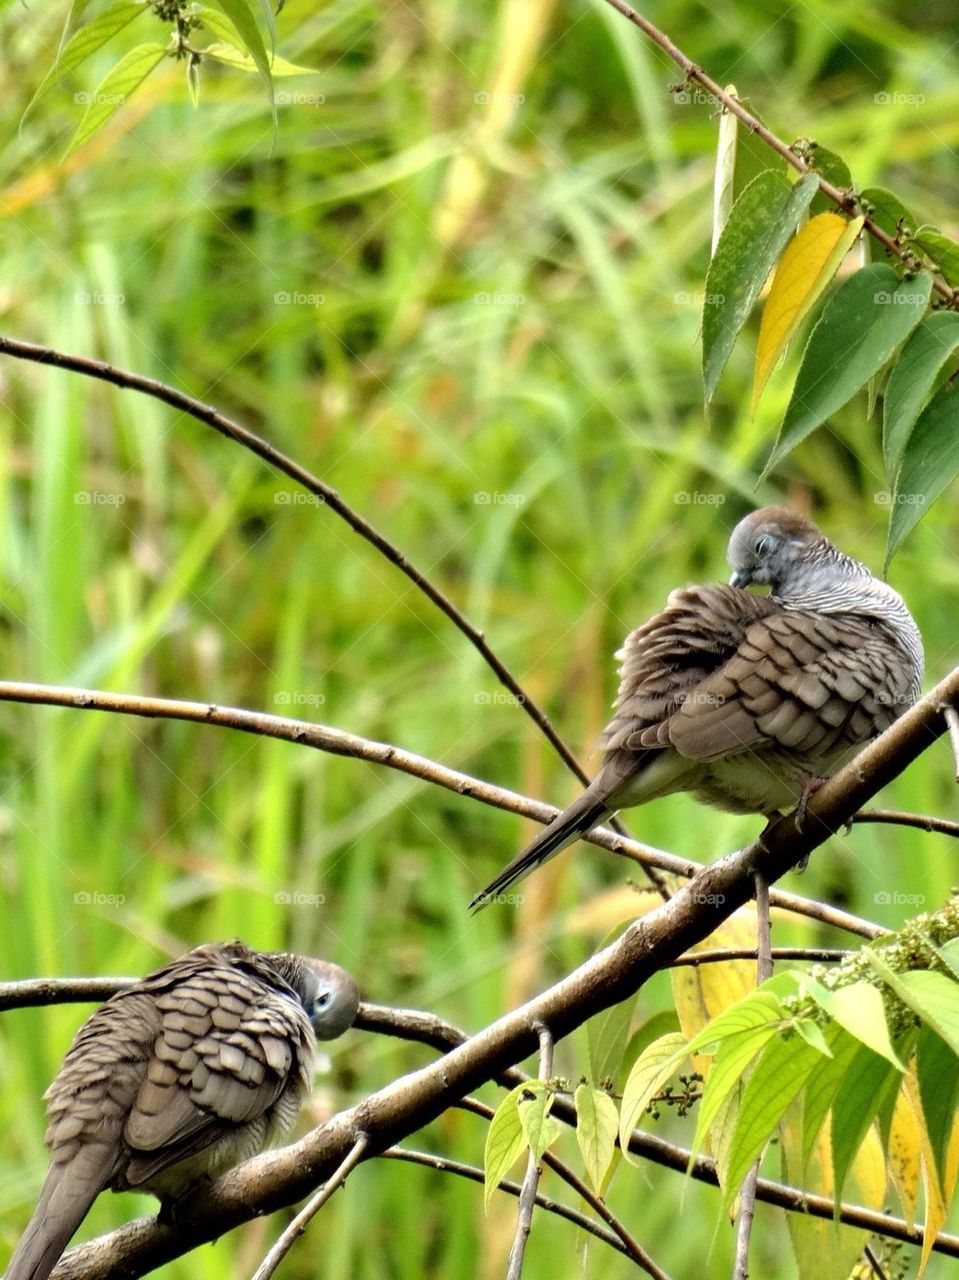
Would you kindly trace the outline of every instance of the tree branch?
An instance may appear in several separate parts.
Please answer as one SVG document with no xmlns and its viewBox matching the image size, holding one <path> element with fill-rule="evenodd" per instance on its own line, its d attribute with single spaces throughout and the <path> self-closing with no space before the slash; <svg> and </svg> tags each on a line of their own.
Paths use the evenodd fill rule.
<svg viewBox="0 0 959 1280">
<path fill-rule="evenodd" d="M 341 1163 L 361 1132 L 368 1134 L 370 1155 L 381 1152 L 433 1120 L 474 1089 L 536 1051 L 538 1024 L 546 1024 L 557 1041 L 591 1017 L 632 995 L 655 973 L 713 932 L 721 922 L 752 897 L 758 868 L 771 883 L 812 852 L 883 786 L 906 767 L 945 730 L 941 708 L 959 697 L 959 668 L 812 795 L 801 827 L 792 813 L 779 821 L 759 841 L 705 867 L 671 899 L 632 924 L 621 937 L 545 992 L 501 1018 L 435 1062 L 406 1075 L 334 1117 L 293 1146 L 257 1157 L 221 1177 L 208 1188 L 198 1188 L 178 1218 L 176 1230 L 155 1220 L 141 1220 L 73 1250 L 61 1262 L 55 1275 L 96 1280 L 118 1273 L 137 1277 L 253 1217 L 294 1203 L 312 1191 Z"/>
<path fill-rule="evenodd" d="M 727 111 L 736 117 L 757 137 L 800 173 L 815 173 L 820 191 L 845 212 L 857 212 L 857 205 L 854 193 L 836 186 L 821 175 L 787 144 L 744 107 L 741 101 L 722 87 L 684 53 L 669 37 L 624 0 L 606 0 L 610 5 L 637 27 L 683 71 L 687 81 L 696 81 Z M 916 256 L 886 232 L 870 216 L 865 216 L 863 227 L 890 254 L 910 265 Z M 959 304 L 959 297 L 945 280 L 931 272 L 934 290 L 954 308 Z"/>
<path fill-rule="evenodd" d="M 337 755 L 361 759 L 393 769 L 489 805 L 547 824 L 559 813 L 559 809 L 444 766 L 415 753 L 326 726 L 250 710 L 203 703 L 26 682 L 0 681 L 0 701 L 12 701 L 143 717 L 181 720 L 288 741 Z M 600 827 L 584 835 L 584 840 L 634 861 L 687 879 L 701 870 L 699 863 L 644 845 Z M 849 913 L 784 891 L 774 891 L 770 896 L 773 905 L 869 939 L 881 936 L 886 930 Z"/>
</svg>

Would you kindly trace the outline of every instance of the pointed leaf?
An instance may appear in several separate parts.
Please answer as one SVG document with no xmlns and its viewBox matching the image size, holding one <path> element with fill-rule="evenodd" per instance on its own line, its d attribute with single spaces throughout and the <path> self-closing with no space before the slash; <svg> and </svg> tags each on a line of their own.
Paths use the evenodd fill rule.
<svg viewBox="0 0 959 1280">
<path fill-rule="evenodd" d="M 726 1039 L 720 1045 L 708 1074 L 699 1108 L 698 1122 L 691 1153 L 694 1157 L 701 1151 L 707 1135 L 719 1111 L 729 1094 L 740 1081 L 749 1066 L 772 1037 L 777 1033 L 778 1023 L 773 1022 L 760 1025 Z"/>
<path fill-rule="evenodd" d="M 615 1083 L 619 1076 L 637 997 L 636 993 L 626 1000 L 609 1008 L 589 1019 L 586 1025 L 590 1078 L 597 1085 L 606 1080 Z"/>
<path fill-rule="evenodd" d="M 519 1114 L 519 1094 L 530 1086 L 524 1084 L 511 1091 L 498 1107 L 491 1121 L 486 1139 L 484 1157 L 485 1184 L 484 1205 L 487 1212 L 494 1192 L 520 1154 L 526 1147 L 526 1140 Z"/>
<path fill-rule="evenodd" d="M 959 984 L 940 973 L 926 970 L 915 970 L 900 974 L 894 972 L 872 952 L 867 949 L 863 953 L 869 962 L 900 999 L 943 1039 L 955 1053 L 959 1054 Z"/>
<path fill-rule="evenodd" d="M 837 1202 L 842 1196 L 847 1173 L 865 1137 L 889 1091 L 897 1087 L 901 1077 L 900 1072 L 885 1059 L 863 1045 L 852 1060 L 833 1103 L 831 1124 L 833 1175 Z"/>
<path fill-rule="evenodd" d="M 679 1065 L 688 1054 L 686 1037 L 679 1033 L 668 1033 L 647 1047 L 631 1069 L 623 1091 L 619 1129 L 621 1146 L 627 1158 L 629 1137 L 652 1099 L 677 1070 Z"/>
<path fill-rule="evenodd" d="M 776 445 L 763 473 L 767 473 L 815 428 L 844 405 L 884 364 L 922 318 L 928 303 L 933 278 L 925 272 L 902 284 L 895 270 L 886 263 L 875 263 L 856 272 L 838 287 L 811 333 Z"/>
<path fill-rule="evenodd" d="M 792 187 L 778 171 L 766 170 L 753 179 L 743 190 L 734 205 L 707 273 L 703 319 L 703 363 L 706 403 L 711 400 L 738 334 L 746 322 L 757 298 L 784 247 L 818 188 L 818 178 L 807 174 Z"/>
<path fill-rule="evenodd" d="M 832 991 L 807 974 L 801 974 L 800 986 L 822 1009 L 851 1035 L 888 1061 L 901 1072 L 906 1068 L 896 1055 L 891 1042 L 882 997 L 878 989 L 870 983 L 858 982 Z"/>
<path fill-rule="evenodd" d="M 959 382 L 941 388 L 922 412 L 905 445 L 892 497 L 890 523 L 887 539 L 886 566 L 904 539 L 920 521 L 934 502 L 959 473 Z"/>
<path fill-rule="evenodd" d="M 713 224 L 711 255 L 715 254 L 721 234 L 728 220 L 734 201 L 735 164 L 738 134 L 738 117 L 726 109 L 721 109 L 719 119 L 716 167 L 714 179 Z M 736 96 L 735 86 L 731 84 L 725 87 L 727 93 Z"/>
<path fill-rule="evenodd" d="M 252 57 L 225 42 L 215 42 L 203 49 L 203 55 L 211 57 L 224 64 L 252 74 L 259 74 L 259 68 Z M 276 55 L 271 61 L 271 70 L 274 77 L 283 77 L 318 74 L 316 69 L 292 63 Z"/>
<path fill-rule="evenodd" d="M 935 949 L 936 953 L 947 966 L 954 976 L 959 980 L 959 939 L 954 939 Z"/>
<path fill-rule="evenodd" d="M 618 1114 L 614 1101 L 605 1091 L 582 1084 L 575 1091 L 574 1100 L 577 1116 L 577 1140 L 589 1180 L 597 1193 L 601 1193 L 606 1176 L 614 1156 L 618 1129 Z"/>
<path fill-rule="evenodd" d="M 901 1088 L 896 1098 L 887 1146 L 887 1165 L 906 1220 L 910 1227 L 914 1224 L 922 1173 L 922 1124 L 905 1089 Z"/>
<path fill-rule="evenodd" d="M 869 217 L 892 238 L 909 238 L 919 225 L 918 220 L 893 192 L 881 187 L 869 187 L 861 192 L 860 201 L 863 206 L 870 207 Z"/>
<path fill-rule="evenodd" d="M 119 61 L 98 86 L 95 92 L 87 96 L 89 100 L 83 117 L 64 155 L 64 159 L 93 136 L 126 102 L 136 89 L 165 56 L 165 47 L 156 43 L 141 44 L 130 51 Z"/>
<path fill-rule="evenodd" d="M 947 1179 L 946 1160 L 954 1122 L 959 1108 L 959 1058 L 943 1039 L 925 1025 L 920 1031 L 916 1055 L 916 1071 L 922 1108 L 940 1182 L 945 1185 Z"/>
<path fill-rule="evenodd" d="M 930 230 L 923 230 L 914 237 L 913 243 L 921 248 L 933 262 L 936 269 L 951 286 L 959 286 L 959 243 L 938 232 Z"/>
<path fill-rule="evenodd" d="M 535 1082 L 541 1086 L 532 1090 L 528 1087 L 520 1093 L 518 1101 L 519 1118 L 527 1144 L 535 1160 L 539 1163 L 543 1154 L 559 1135 L 560 1127 L 558 1121 L 549 1114 L 555 1097 L 552 1089 Z"/>
<path fill-rule="evenodd" d="M 860 1043 L 836 1023 L 830 1023 L 825 1032 L 825 1038 L 833 1055 L 810 1078 L 803 1095 L 802 1122 L 803 1126 L 801 1156 L 804 1168 L 813 1153 L 835 1099 L 842 1085 L 845 1075 L 861 1047 Z M 829 1163 L 831 1173 L 831 1157 Z"/>
<path fill-rule="evenodd" d="M 147 8 L 143 3 L 122 2 L 111 5 L 95 18 L 78 29 L 65 44 L 51 69 L 44 78 L 23 113 L 20 123 L 21 128 L 36 105 L 71 71 L 80 65 Z"/>
<path fill-rule="evenodd" d="M 765 1048 L 743 1089 L 735 1131 L 721 1169 L 717 1170 L 723 1190 L 723 1204 L 726 1209 L 737 1193 L 749 1169 L 774 1131 L 779 1121 L 810 1075 L 823 1061 L 822 1055 L 796 1036 L 776 1036 Z"/>
<path fill-rule="evenodd" d="M 799 230 L 786 249 L 777 267 L 763 312 L 757 346 L 751 411 L 754 415 L 759 398 L 780 355 L 835 273 L 862 227 L 863 219 L 859 217 L 850 221 L 834 213 L 824 212 L 813 218 Z"/>
<path fill-rule="evenodd" d="M 269 58 L 258 26 L 251 10 L 244 0 L 215 0 L 217 7 L 223 11 L 230 21 L 241 39 L 244 48 L 252 58 L 267 91 L 275 122 L 276 112 L 273 97 L 273 85 Z"/>
<path fill-rule="evenodd" d="M 776 1024 L 784 1020 L 783 1008 L 776 996 L 769 992 L 758 990 L 709 1022 L 687 1045 L 687 1052 L 711 1052 L 728 1037 L 739 1035 L 770 1023 Z"/>
<path fill-rule="evenodd" d="M 929 397 L 938 374 L 959 346 L 959 313 L 945 309 L 928 315 L 910 336 L 892 369 L 885 391 L 883 409 L 883 449 L 887 473 L 891 481 L 895 477 L 906 443 L 921 411 Z"/>
</svg>

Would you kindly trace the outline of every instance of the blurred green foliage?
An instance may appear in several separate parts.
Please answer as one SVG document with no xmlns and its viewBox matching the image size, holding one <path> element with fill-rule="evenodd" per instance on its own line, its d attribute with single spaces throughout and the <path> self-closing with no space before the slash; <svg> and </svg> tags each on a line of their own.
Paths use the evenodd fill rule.
<svg viewBox="0 0 959 1280">
<path fill-rule="evenodd" d="M 242 418 L 333 484 L 464 606 L 586 762 L 615 687 L 613 650 L 677 583 L 723 577 L 727 532 L 750 506 L 780 497 L 809 505 L 842 548 L 879 566 L 887 516 L 878 420 L 859 397 L 757 489 L 797 364 L 794 348 L 750 422 L 751 321 L 704 419 L 697 332 L 709 243 L 714 119 L 707 104 L 670 98 L 678 73 L 601 0 L 376 5 L 355 0 L 283 8 L 277 50 L 321 75 L 277 82 L 278 133 L 255 77 L 205 62 L 194 110 L 182 66 L 167 61 L 89 145 L 59 165 L 88 93 L 128 47 L 158 34 L 127 33 L 60 86 L 17 131 L 21 113 L 53 60 L 67 6 L 0 5 L 2 329 L 164 378 Z M 583 959 L 606 932 L 602 893 L 626 882 L 629 866 L 582 845 L 528 883 L 524 904 L 468 918 L 464 904 L 528 834 L 518 820 L 373 766 L 212 729 L 7 704 L 0 707 L 1 975 L 144 973 L 168 955 L 220 936 L 326 954 L 353 969 L 370 999 L 422 1006 L 474 1030 Z M 331 515 L 210 431 L 155 402 L 50 369 L 0 364 L 0 652 L 7 678 L 91 685 L 280 710 L 388 741 L 561 804 L 577 786 L 461 637 L 411 586 Z M 882 183 L 948 234 L 957 234 L 959 87 L 951 5 L 812 0 L 803 6 L 658 0 L 643 10 L 785 138 L 812 137 L 843 155 L 858 186 Z M 362 1278 L 501 1275 L 515 1208 L 500 1196 L 485 1221 L 477 1188 L 424 1170 L 377 1162 L 360 1169 L 287 1262 L 289 1275 Z M 0 1243 L 10 1246 L 32 1208 L 45 1168 L 41 1095 L 84 1011 L 67 1007 L 6 1013 L 0 1023 Z M 889 924 L 943 901 L 956 878 L 945 838 L 864 826 L 829 842 L 795 886 Z M 656 1170 L 619 1172 L 609 1202 L 667 1270 L 687 1275 L 728 1272 L 734 1233 L 715 1223 L 715 1193 Z M 948 494 L 907 542 L 892 569 L 926 636 L 929 682 L 957 663 L 958 532 Z M 710 813 L 677 796 L 630 815 L 631 829 L 649 842 L 704 861 L 754 836 L 758 821 Z M 316 1112 L 351 1101 L 426 1059 L 426 1052 L 354 1033 L 338 1048 Z M 627 1275 L 627 1263 L 546 1219 L 534 1228 L 525 1275 Z M 941 743 L 887 791 L 888 804 L 947 815 L 954 800 L 951 754 Z M 205 1276 L 248 1275 L 276 1224 L 257 1222 L 198 1256 Z M 418 1144 L 478 1163 L 486 1133 L 475 1117 L 448 1114 Z M 781 1214 L 759 1209 L 754 1274 L 792 1275 Z M 83 1229 L 89 1236 L 153 1205 L 103 1197 Z M 575 1080 L 586 1063 L 583 1036 L 559 1047 L 557 1067 Z M 640 994 L 641 1022 L 671 1003 L 665 976 Z M 842 940 L 777 919 L 776 943 Z M 740 139 L 740 181 L 769 161 L 749 139 Z M 187 1259 L 163 1274 L 196 1275 Z"/>
</svg>

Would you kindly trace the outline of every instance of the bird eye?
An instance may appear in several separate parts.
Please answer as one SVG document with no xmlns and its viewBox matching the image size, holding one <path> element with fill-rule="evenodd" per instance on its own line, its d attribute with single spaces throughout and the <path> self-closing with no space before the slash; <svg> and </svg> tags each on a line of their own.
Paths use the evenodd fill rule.
<svg viewBox="0 0 959 1280">
<path fill-rule="evenodd" d="M 765 534 L 758 537 L 754 545 L 755 554 L 760 557 L 766 554 L 771 548 L 773 544 L 773 540 L 771 536 Z"/>
<path fill-rule="evenodd" d="M 330 991 L 325 991 L 317 996 L 314 1003 L 315 1009 L 320 1010 L 328 1008 L 332 1001 L 334 994 Z"/>
</svg>

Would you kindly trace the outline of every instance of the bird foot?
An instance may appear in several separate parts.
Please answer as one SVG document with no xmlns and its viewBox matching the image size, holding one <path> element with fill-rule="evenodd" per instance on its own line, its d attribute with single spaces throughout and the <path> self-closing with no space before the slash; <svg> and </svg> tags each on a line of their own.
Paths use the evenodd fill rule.
<svg viewBox="0 0 959 1280">
<path fill-rule="evenodd" d="M 824 777 L 812 777 L 805 783 L 795 813 L 795 823 L 797 830 L 802 831 L 806 819 L 809 800 L 822 786 L 828 779 Z"/>
</svg>

